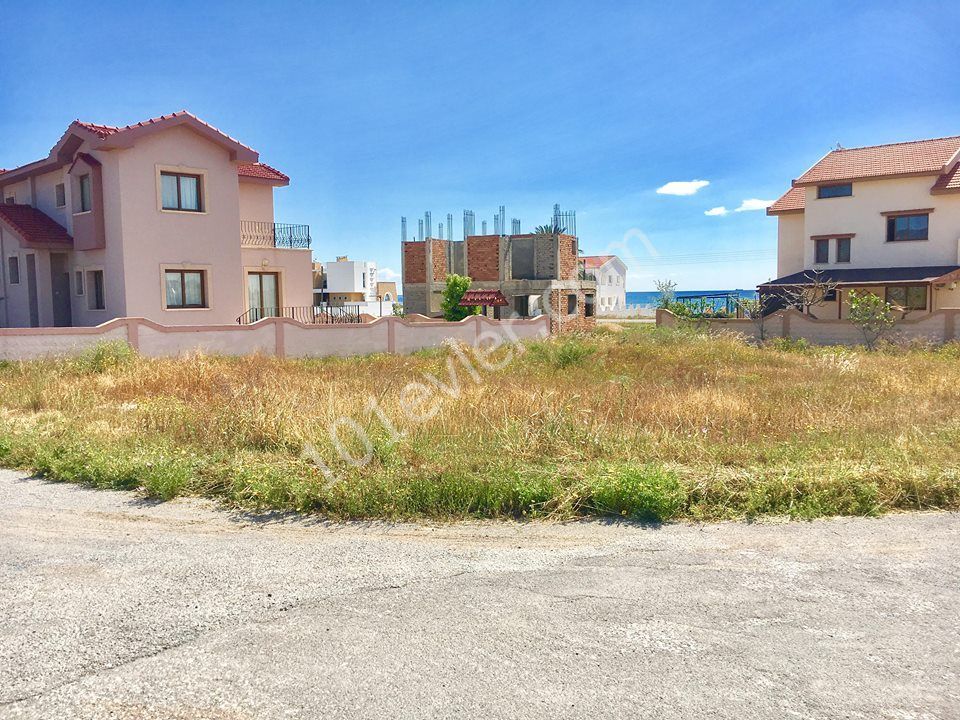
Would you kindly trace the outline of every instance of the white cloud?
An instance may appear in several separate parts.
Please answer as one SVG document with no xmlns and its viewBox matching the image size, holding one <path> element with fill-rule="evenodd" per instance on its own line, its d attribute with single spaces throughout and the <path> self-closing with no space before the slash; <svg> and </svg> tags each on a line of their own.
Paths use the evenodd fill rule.
<svg viewBox="0 0 960 720">
<path fill-rule="evenodd" d="M 728 215 L 729 211 L 726 207 L 722 206 L 718 206 L 704 212 L 705 216 L 723 216 Z"/>
<path fill-rule="evenodd" d="M 671 181 L 656 189 L 657 194 L 680 196 L 686 196 L 693 195 L 703 188 L 711 184 L 706 180 L 694 180 L 690 181 Z"/>
<path fill-rule="evenodd" d="M 735 209 L 735 212 L 739 212 L 763 210 L 773 204 L 774 200 L 748 199 L 742 201 L 741 205 Z"/>
<path fill-rule="evenodd" d="M 396 281 L 400 279 L 401 275 L 397 272 L 390 268 L 381 268 L 378 272 L 378 276 L 380 281 Z"/>
</svg>

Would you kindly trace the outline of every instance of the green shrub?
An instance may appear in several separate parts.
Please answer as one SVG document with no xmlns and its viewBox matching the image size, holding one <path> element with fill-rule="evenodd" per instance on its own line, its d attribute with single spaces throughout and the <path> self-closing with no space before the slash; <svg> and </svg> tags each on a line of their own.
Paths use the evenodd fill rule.
<svg viewBox="0 0 960 720">
<path fill-rule="evenodd" d="M 593 505 L 598 512 L 651 521 L 664 521 L 680 516 L 686 501 L 686 495 L 676 475 L 660 467 L 651 465 L 636 467 L 625 467 L 611 476 L 599 479 L 592 488 L 591 497 Z"/>
<path fill-rule="evenodd" d="M 542 363 L 548 364 L 558 369 L 562 369 L 579 364 L 597 352 L 596 346 L 588 344 L 580 337 L 569 336 L 562 339 L 545 341 L 532 344 L 529 349 L 531 356 Z"/>
<path fill-rule="evenodd" d="M 84 351 L 74 359 L 72 364 L 75 371 L 82 373 L 99 374 L 127 364 L 134 360 L 136 353 L 126 341 L 120 340 L 99 342 Z"/>
</svg>

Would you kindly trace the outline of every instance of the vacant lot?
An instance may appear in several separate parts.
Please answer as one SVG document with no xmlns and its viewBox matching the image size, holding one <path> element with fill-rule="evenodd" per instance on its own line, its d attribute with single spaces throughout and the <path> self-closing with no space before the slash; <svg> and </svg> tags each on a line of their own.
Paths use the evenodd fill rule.
<svg viewBox="0 0 960 720">
<path fill-rule="evenodd" d="M 960 513 L 909 513 L 876 519 L 842 518 L 802 523 L 673 524 L 647 528 L 627 522 L 513 523 L 328 523 L 307 517 L 276 519 L 215 511 L 204 501 L 145 502 L 132 495 L 27 479 L 17 472 L 0 473 L 0 720 L 222 720 L 347 718 L 621 719 L 950 719 L 960 718 Z"/>
<path fill-rule="evenodd" d="M 865 351 L 774 346 L 755 348 L 735 339 L 639 328 L 620 332 L 607 331 L 481 354 L 455 347 L 416 355 L 295 361 L 258 357 L 235 359 L 200 356 L 177 360 L 147 360 L 116 346 L 104 346 L 77 360 L 4 364 L 0 369 L 0 464 L 35 470 L 49 477 L 113 488 L 137 488 L 164 499 L 184 494 L 216 497 L 245 506 L 290 509 L 340 517 L 410 517 L 631 515 L 653 519 L 750 517 L 769 514 L 809 517 L 827 514 L 876 514 L 889 509 L 960 508 L 960 365 L 958 348 Z"/>
</svg>

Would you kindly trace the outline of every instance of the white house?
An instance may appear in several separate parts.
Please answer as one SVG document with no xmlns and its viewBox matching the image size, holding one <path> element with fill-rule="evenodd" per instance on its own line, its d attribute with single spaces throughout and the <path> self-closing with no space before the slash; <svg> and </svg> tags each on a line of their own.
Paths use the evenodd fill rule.
<svg viewBox="0 0 960 720">
<path fill-rule="evenodd" d="M 916 315 L 946 308 L 960 308 L 960 143 L 960 136 L 831 151 L 793 182 L 791 188 L 766 211 L 778 219 L 778 277 L 760 286 L 761 293 L 810 284 L 814 275 L 838 284 L 836 290 L 814 312 L 819 319 L 847 318 L 849 293 L 853 290 L 870 290 Z"/>
<path fill-rule="evenodd" d="M 610 314 L 626 311 L 626 265 L 616 255 L 581 256 L 585 274 L 594 276 L 596 280 L 596 307 L 598 315 Z"/>
</svg>

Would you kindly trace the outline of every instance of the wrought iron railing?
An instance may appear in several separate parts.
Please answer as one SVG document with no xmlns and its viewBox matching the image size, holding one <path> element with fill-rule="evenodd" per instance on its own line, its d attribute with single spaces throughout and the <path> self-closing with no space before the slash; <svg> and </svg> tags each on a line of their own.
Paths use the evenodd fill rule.
<svg viewBox="0 0 960 720">
<path fill-rule="evenodd" d="M 580 281 L 584 281 L 593 282 L 597 283 L 597 277 L 595 273 L 585 270 L 581 268 L 578 275 Z"/>
<path fill-rule="evenodd" d="M 255 247 L 269 247 L 295 249 L 309 249 L 311 244 L 310 230 L 308 225 L 300 225 L 241 220 L 241 245 Z"/>
<path fill-rule="evenodd" d="M 294 306 L 271 308 L 251 308 L 237 318 L 237 324 L 246 325 L 254 323 L 266 318 L 276 317 L 289 318 L 305 324 L 335 324 L 362 323 L 359 306 L 341 306 L 322 305 L 318 306 Z"/>
</svg>

